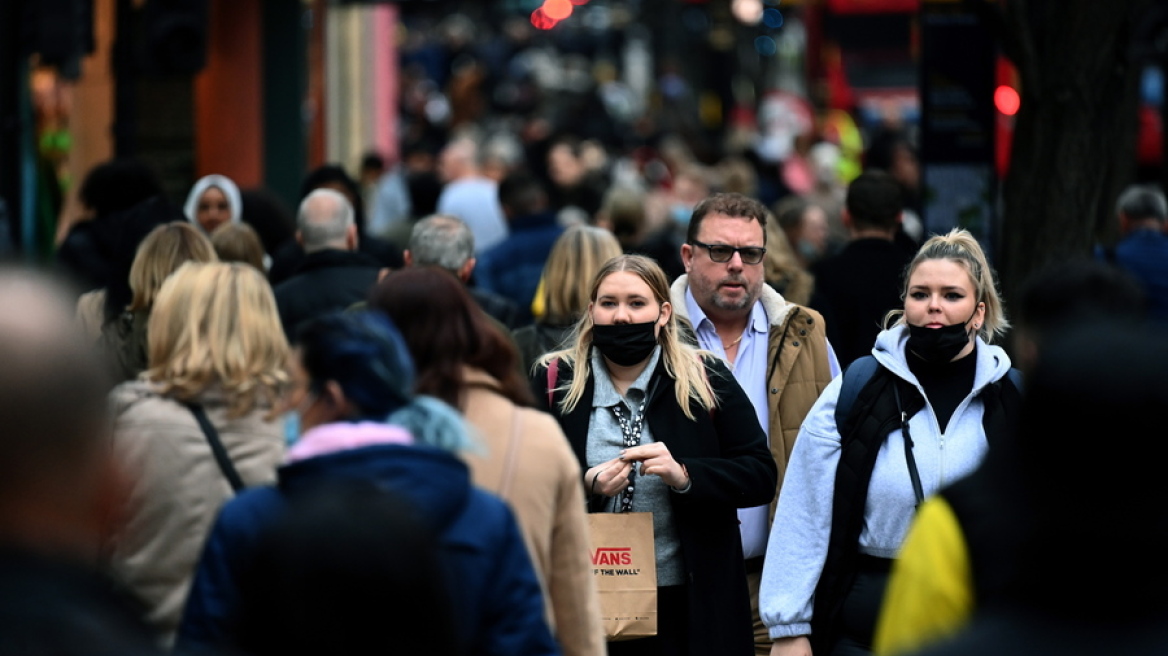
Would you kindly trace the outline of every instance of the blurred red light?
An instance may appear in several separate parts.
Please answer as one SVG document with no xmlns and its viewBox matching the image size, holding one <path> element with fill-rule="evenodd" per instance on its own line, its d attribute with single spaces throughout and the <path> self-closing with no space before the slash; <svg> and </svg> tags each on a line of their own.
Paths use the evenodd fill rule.
<svg viewBox="0 0 1168 656">
<path fill-rule="evenodd" d="M 1017 91 L 1010 86 L 1002 85 L 995 90 L 994 101 L 996 108 L 1003 114 L 1009 116 L 1015 115 L 1020 110 L 1020 97 Z"/>
<path fill-rule="evenodd" d="M 533 12 L 531 16 L 531 22 L 534 27 L 541 30 L 550 30 L 559 22 L 546 15 L 542 7 Z"/>
<path fill-rule="evenodd" d="M 567 0 L 545 0 L 542 7 L 543 13 L 553 20 L 558 22 L 571 16 L 573 9 L 573 4 Z"/>
</svg>

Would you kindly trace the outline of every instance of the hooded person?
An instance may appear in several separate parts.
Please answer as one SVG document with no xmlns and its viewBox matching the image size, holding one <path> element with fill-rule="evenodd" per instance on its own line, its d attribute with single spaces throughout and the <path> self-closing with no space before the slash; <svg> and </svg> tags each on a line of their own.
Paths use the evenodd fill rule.
<svg viewBox="0 0 1168 656">
<path fill-rule="evenodd" d="M 209 236 L 220 225 L 227 223 L 238 223 L 242 220 L 243 206 L 238 186 L 230 179 L 223 175 L 213 174 L 202 177 L 194 184 L 184 204 L 184 214 L 187 220 L 198 226 Z"/>
<path fill-rule="evenodd" d="M 295 410 L 301 434 L 289 450 L 276 485 L 246 490 L 224 507 L 206 543 L 180 631 L 179 649 L 229 651 L 240 644 L 236 629 L 247 600 L 240 597 L 240 582 L 264 529 L 285 517 L 296 498 L 337 481 L 367 481 L 408 501 L 429 530 L 439 537 L 444 584 L 454 602 L 459 654 L 559 654 L 558 648 L 546 623 L 539 584 L 513 513 L 500 499 L 471 486 L 469 469 L 456 454 L 475 447 L 465 424 L 454 409 L 431 397 L 414 395 L 414 366 L 405 342 L 389 318 L 378 312 L 361 311 L 326 315 L 303 326 L 292 363 L 293 390 L 285 406 Z M 393 648 L 398 636 L 386 631 L 383 648 Z M 368 603 L 389 603 L 384 599 L 369 599 Z"/>
</svg>

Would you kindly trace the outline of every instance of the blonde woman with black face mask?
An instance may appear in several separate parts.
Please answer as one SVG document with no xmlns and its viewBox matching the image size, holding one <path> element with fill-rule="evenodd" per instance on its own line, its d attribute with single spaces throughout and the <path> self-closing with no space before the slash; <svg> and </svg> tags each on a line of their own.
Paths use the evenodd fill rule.
<svg viewBox="0 0 1168 656">
<path fill-rule="evenodd" d="M 769 503 L 777 484 L 777 469 L 749 399 L 721 361 L 680 341 L 665 275 L 656 263 L 642 256 L 624 255 L 608 260 L 593 280 L 587 312 L 577 323 L 569 347 L 542 357 L 532 379 L 537 398 L 559 421 L 580 463 L 581 478 L 592 512 L 631 511 L 652 513 L 658 589 L 657 636 L 609 643 L 609 655 L 646 654 L 717 654 L 747 656 L 753 653 L 752 621 L 736 509 Z"/>
<path fill-rule="evenodd" d="M 904 308 L 890 313 L 869 357 L 858 359 L 826 388 L 804 421 L 794 447 L 770 535 L 760 594 L 761 616 L 774 641 L 773 656 L 862 656 L 870 653 L 876 620 L 891 567 L 921 499 L 976 469 L 994 437 L 1005 433 L 1020 401 L 1006 352 L 989 342 L 1008 327 L 989 264 L 978 242 L 965 230 L 929 238 L 909 265 L 903 294 Z"/>
</svg>

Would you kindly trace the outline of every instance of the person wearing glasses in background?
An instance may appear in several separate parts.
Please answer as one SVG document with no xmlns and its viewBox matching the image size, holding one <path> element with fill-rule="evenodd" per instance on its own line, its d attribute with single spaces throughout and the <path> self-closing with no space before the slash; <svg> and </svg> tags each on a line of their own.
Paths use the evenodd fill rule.
<svg viewBox="0 0 1168 656">
<path fill-rule="evenodd" d="M 760 202 L 739 194 L 713 194 L 694 208 L 681 256 L 686 272 L 675 281 L 671 288 L 672 306 L 698 346 L 723 358 L 751 400 L 761 426 L 767 431 L 769 447 L 779 471 L 776 499 L 796 437 L 805 416 L 832 378 L 840 372 L 839 364 L 827 338 L 822 316 L 811 309 L 788 302 L 764 281 L 767 209 Z M 769 655 L 772 641 L 759 617 L 758 598 L 762 570 L 775 502 L 763 506 L 738 510 L 752 608 L 756 654 Z"/>
</svg>

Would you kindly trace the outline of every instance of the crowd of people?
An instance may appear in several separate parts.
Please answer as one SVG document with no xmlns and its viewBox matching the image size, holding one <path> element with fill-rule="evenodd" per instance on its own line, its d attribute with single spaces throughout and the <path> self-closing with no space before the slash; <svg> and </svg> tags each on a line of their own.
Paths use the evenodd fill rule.
<svg viewBox="0 0 1168 656">
<path fill-rule="evenodd" d="M 271 654 L 310 650 L 342 653 L 793 656 L 1024 651 L 1009 632 L 1074 653 L 1108 646 L 1108 627 L 1122 626 L 1124 654 L 1166 645 L 1153 586 L 1168 575 L 1155 556 L 1168 533 L 1152 429 L 1168 394 L 1168 354 L 1157 332 L 1162 284 L 1153 253 L 1168 215 L 1162 192 L 1137 187 L 1119 199 L 1117 215 L 1131 234 L 1116 248 L 1041 272 L 1022 289 L 1011 326 L 990 261 L 969 231 L 922 235 L 904 227 L 912 199 L 897 176 L 876 167 L 769 203 L 759 200 L 758 168 L 704 167 L 674 144 L 665 175 L 653 181 L 596 143 L 563 136 L 549 141 L 545 159 L 490 164 L 473 132 L 449 139 L 435 159 L 440 191 L 428 209 L 396 169 L 355 177 L 336 164 L 307 173 L 294 217 L 262 190 L 242 190 L 221 174 L 197 179 L 181 207 L 165 198 L 150 168 L 130 159 L 96 166 L 80 189 L 93 218 L 74 227 L 59 248 L 57 282 L 24 269 L 0 271 L 1 319 L 0 476 L 0 653 Z M 656 577 L 656 635 L 611 642 L 590 556 L 589 513 L 651 513 Z M 1139 462 L 1097 446 L 1120 435 L 1137 443 Z"/>
</svg>

